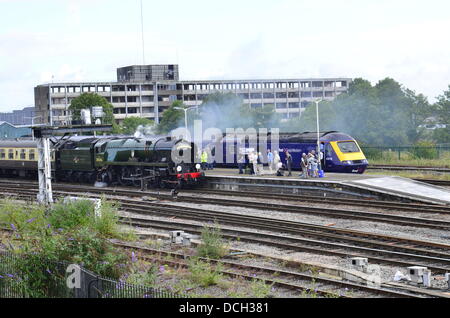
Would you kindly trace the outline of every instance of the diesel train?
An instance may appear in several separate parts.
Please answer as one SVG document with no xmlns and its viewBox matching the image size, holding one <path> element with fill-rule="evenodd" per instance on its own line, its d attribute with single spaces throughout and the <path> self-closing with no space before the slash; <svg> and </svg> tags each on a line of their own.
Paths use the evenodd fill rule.
<svg viewBox="0 0 450 318">
<path fill-rule="evenodd" d="M 100 137 L 84 136 L 51 138 L 51 157 L 52 173 L 55 180 L 74 182 L 91 183 L 99 181 L 109 184 L 132 185 L 149 185 L 155 187 L 178 187 L 188 185 L 195 185 L 205 178 L 197 159 L 197 148 L 195 144 L 184 140 L 166 136 L 157 136 L 150 138 L 136 138 L 104 136 Z M 0 144 L 0 174 L 6 176 L 15 176 L 32 177 L 37 175 L 37 164 L 38 156 L 36 142 L 28 140 L 2 140 Z"/>
<path fill-rule="evenodd" d="M 261 153 L 260 158 L 263 164 L 267 162 L 267 149 L 274 151 L 278 151 L 282 162 L 285 163 L 285 155 L 284 150 L 288 150 L 292 156 L 293 162 L 292 169 L 300 169 L 300 162 L 302 153 L 307 153 L 313 150 L 317 150 L 317 132 L 289 133 L 280 133 L 278 137 L 278 146 L 272 145 L 271 140 L 270 131 L 267 136 L 264 136 L 267 141 L 260 143 L 260 135 L 258 135 L 256 141 L 250 142 L 247 135 L 239 136 L 240 135 L 229 136 L 222 136 L 222 139 L 212 142 L 205 142 L 203 147 L 209 149 L 217 166 L 230 167 L 237 167 L 237 157 L 239 152 L 245 155 L 245 160 L 248 165 L 248 152 L 255 151 Z M 347 134 L 337 131 L 319 132 L 319 140 L 321 151 L 321 169 L 327 172 L 356 173 L 363 174 L 367 167 L 368 161 L 355 139 Z"/>
</svg>

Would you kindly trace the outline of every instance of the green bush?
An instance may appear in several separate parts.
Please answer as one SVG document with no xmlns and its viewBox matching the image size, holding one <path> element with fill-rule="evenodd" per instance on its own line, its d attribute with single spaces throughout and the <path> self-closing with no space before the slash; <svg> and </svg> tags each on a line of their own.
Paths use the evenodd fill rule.
<svg viewBox="0 0 450 318">
<path fill-rule="evenodd" d="M 438 157 L 438 153 L 435 144 L 431 142 L 425 141 L 420 141 L 416 143 L 415 143 L 411 149 L 410 148 L 410 152 L 413 158 L 418 159 L 437 159 Z"/>
<path fill-rule="evenodd" d="M 51 292 L 50 287 L 63 280 L 54 273 L 48 262 L 66 262 L 80 265 L 102 276 L 118 279 L 127 271 L 130 263 L 129 258 L 124 252 L 114 247 L 108 239 L 122 234 L 118 230 L 118 223 L 117 208 L 113 203 L 103 200 L 101 210 L 101 216 L 95 216 L 93 202 L 88 200 L 75 201 L 66 203 L 60 202 L 55 204 L 48 210 L 43 206 L 18 204 L 5 199 L 0 206 L 0 221 L 15 230 L 9 245 L 11 250 L 20 256 L 15 266 L 16 275 L 22 278 L 21 285 L 30 297 L 43 297 Z"/>
<path fill-rule="evenodd" d="M 55 228 L 72 229 L 77 227 L 81 227 L 86 226 L 94 219 L 94 203 L 89 200 L 76 200 L 78 201 L 61 202 L 55 203 L 49 211 L 48 216 L 49 223 L 53 225 Z"/>
<path fill-rule="evenodd" d="M 382 159 L 383 155 L 383 151 L 378 147 L 368 147 L 370 146 L 363 147 L 362 145 L 361 149 L 367 159 L 370 160 Z"/>
<path fill-rule="evenodd" d="M 195 258 L 191 258 L 189 261 L 189 270 L 191 274 L 190 278 L 194 283 L 198 284 L 203 287 L 207 287 L 212 285 L 216 285 L 222 277 L 221 271 L 223 267 L 219 264 L 214 267 L 210 264 L 206 262 L 203 262 Z"/>
</svg>

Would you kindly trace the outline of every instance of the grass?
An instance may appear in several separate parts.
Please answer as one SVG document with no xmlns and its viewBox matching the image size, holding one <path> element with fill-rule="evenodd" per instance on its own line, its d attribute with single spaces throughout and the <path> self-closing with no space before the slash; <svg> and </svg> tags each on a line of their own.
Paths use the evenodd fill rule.
<svg viewBox="0 0 450 318">
<path fill-rule="evenodd" d="M 388 157 L 381 159 L 368 159 L 369 165 L 396 165 L 415 166 L 447 168 L 450 168 L 450 158 L 430 159 L 425 159 L 403 158 L 400 159 L 396 158 Z"/>
<path fill-rule="evenodd" d="M 370 164 L 377 165 L 395 165 L 418 166 L 426 166 L 435 167 L 450 168 L 450 151 L 441 151 L 438 156 L 437 152 L 436 155 L 439 158 L 418 158 L 414 156 L 411 152 L 405 151 L 400 151 L 400 153 L 394 149 L 393 151 L 384 151 L 376 153 L 374 158 L 369 153 L 365 153 Z"/>
</svg>

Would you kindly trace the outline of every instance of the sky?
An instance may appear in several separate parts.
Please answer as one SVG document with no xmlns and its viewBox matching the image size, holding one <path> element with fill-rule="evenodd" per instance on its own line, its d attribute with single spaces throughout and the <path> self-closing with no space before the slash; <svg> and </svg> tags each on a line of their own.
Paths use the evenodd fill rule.
<svg viewBox="0 0 450 318">
<path fill-rule="evenodd" d="M 340 77 L 369 79 L 373 84 L 386 77 L 391 77 L 406 87 L 424 95 L 432 102 L 447 89 L 450 82 L 450 0 L 324 0 L 320 1 L 304 0 L 189 0 L 176 0 L 166 1 L 142 0 L 145 64 L 179 64 L 181 80 Z M 0 0 L 0 112 L 8 111 L 34 105 L 34 86 L 52 82 L 116 81 L 116 67 L 143 63 L 141 12 L 141 0 Z"/>
</svg>

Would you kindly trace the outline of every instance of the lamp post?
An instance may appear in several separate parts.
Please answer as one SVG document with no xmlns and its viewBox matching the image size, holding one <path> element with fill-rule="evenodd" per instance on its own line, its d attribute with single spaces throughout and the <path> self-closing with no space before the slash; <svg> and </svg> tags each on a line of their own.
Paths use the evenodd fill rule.
<svg viewBox="0 0 450 318">
<path fill-rule="evenodd" d="M 196 108 L 199 106 L 192 106 L 190 107 L 185 108 L 181 107 L 174 107 L 174 109 L 181 110 L 183 110 L 185 114 L 185 124 L 186 140 L 187 138 L 188 127 L 187 120 L 187 111 L 194 108 Z"/>
<path fill-rule="evenodd" d="M 318 162 L 318 167 L 320 171 L 321 169 L 321 159 L 320 144 L 320 140 L 319 119 L 318 104 L 323 100 L 319 99 L 314 101 L 316 105 L 316 118 L 317 136 L 317 146 Z"/>
<path fill-rule="evenodd" d="M 31 119 L 32 123 L 31 125 L 33 128 L 34 124 L 34 119 L 43 117 L 39 115 L 40 116 L 26 117 L 23 118 L 27 119 Z M 32 128 L 32 140 L 34 140 L 34 131 Z"/>
</svg>

